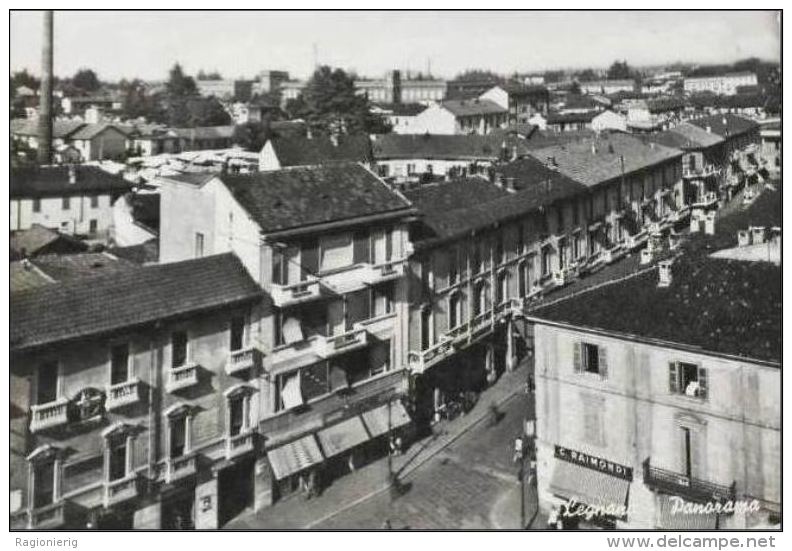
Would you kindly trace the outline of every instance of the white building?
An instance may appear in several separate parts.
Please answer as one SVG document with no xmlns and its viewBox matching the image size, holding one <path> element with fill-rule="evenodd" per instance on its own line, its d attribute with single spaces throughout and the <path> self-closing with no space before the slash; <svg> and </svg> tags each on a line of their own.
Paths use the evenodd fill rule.
<svg viewBox="0 0 792 551">
<path fill-rule="evenodd" d="M 684 79 L 684 91 L 687 93 L 694 93 L 709 92 L 721 95 L 733 95 L 737 94 L 737 88 L 741 86 L 756 86 L 758 82 L 755 73 L 747 72 L 739 72 L 715 76 L 697 77 L 688 77 Z"/>
<path fill-rule="evenodd" d="M 449 100 L 432 105 L 415 117 L 410 130 L 402 133 L 419 134 L 488 134 L 491 130 L 504 127 L 508 122 L 508 110 L 491 100 L 475 98 L 468 100 Z"/>
</svg>

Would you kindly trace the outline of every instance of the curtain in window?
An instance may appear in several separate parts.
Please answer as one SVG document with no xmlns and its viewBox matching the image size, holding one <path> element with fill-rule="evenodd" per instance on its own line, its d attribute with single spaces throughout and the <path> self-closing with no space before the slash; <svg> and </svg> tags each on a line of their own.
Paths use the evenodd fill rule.
<svg viewBox="0 0 792 551">
<path fill-rule="evenodd" d="M 351 235 L 346 234 L 324 237 L 321 240 L 321 256 L 320 271 L 327 271 L 345 267 L 352 265 L 353 261 L 353 251 Z"/>
</svg>

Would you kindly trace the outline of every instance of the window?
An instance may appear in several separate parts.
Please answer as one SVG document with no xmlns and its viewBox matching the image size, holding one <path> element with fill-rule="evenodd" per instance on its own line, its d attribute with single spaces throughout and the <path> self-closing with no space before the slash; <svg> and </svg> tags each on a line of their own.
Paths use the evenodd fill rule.
<svg viewBox="0 0 792 551">
<path fill-rule="evenodd" d="M 70 197 L 67 196 L 62 198 L 62 210 L 70 210 Z"/>
<path fill-rule="evenodd" d="M 387 228 L 384 233 L 385 245 L 385 262 L 392 260 L 393 256 L 393 244 L 394 230 L 391 228 Z"/>
<path fill-rule="evenodd" d="M 127 382 L 129 379 L 129 347 L 128 343 L 123 343 L 121 344 L 113 345 L 111 348 L 111 385 L 115 385 Z"/>
<path fill-rule="evenodd" d="M 432 321 L 431 310 L 428 306 L 421 310 L 421 346 L 422 350 L 428 349 L 431 345 L 431 338 L 432 334 L 431 327 L 431 319 Z"/>
<path fill-rule="evenodd" d="M 232 317 L 230 331 L 230 351 L 236 351 L 243 349 L 244 339 L 245 318 L 241 316 Z"/>
<path fill-rule="evenodd" d="M 454 247 L 448 253 L 448 265 L 449 281 L 449 285 L 453 285 L 459 282 L 459 250 Z"/>
<path fill-rule="evenodd" d="M 92 195 L 90 198 L 90 207 L 93 208 L 98 208 L 99 206 L 99 197 L 96 195 Z"/>
<path fill-rule="evenodd" d="M 246 413 L 245 415 L 247 397 L 243 395 L 239 395 L 229 399 L 228 405 L 229 411 L 229 435 L 234 436 L 238 435 L 244 431 L 247 427 Z"/>
<path fill-rule="evenodd" d="M 543 277 L 549 276 L 551 271 L 551 251 L 549 245 L 541 249 L 541 271 Z"/>
<path fill-rule="evenodd" d="M 669 388 L 671 393 L 704 399 L 708 398 L 708 378 L 707 369 L 696 364 L 683 362 L 671 362 L 669 365 Z"/>
<path fill-rule="evenodd" d="M 373 376 L 390 370 L 391 344 L 391 340 L 387 339 L 375 344 L 369 348 L 369 362 L 371 369 L 371 375 Z"/>
<path fill-rule="evenodd" d="M 498 285 L 496 291 L 497 292 L 496 301 L 497 304 L 501 304 L 509 299 L 509 273 L 504 270 L 498 276 Z"/>
<path fill-rule="evenodd" d="M 455 292 L 456 293 L 452 293 L 448 300 L 448 313 L 449 319 L 448 326 L 449 330 L 457 327 L 460 323 L 460 300 L 459 293 Z"/>
<path fill-rule="evenodd" d="M 525 251 L 524 228 L 522 225 L 517 225 L 517 252 L 518 256 L 524 254 Z"/>
<path fill-rule="evenodd" d="M 286 268 L 286 258 L 283 249 L 275 247 L 272 250 L 272 283 L 278 285 L 288 285 L 288 271 Z"/>
<path fill-rule="evenodd" d="M 33 504 L 34 508 L 40 508 L 54 503 L 55 499 L 55 463 L 52 459 L 34 464 L 33 472 L 33 494 Z"/>
<path fill-rule="evenodd" d="M 42 363 L 38 368 L 37 383 L 37 393 L 36 400 L 37 404 L 44 404 L 57 401 L 58 373 L 58 365 L 56 361 Z"/>
<path fill-rule="evenodd" d="M 367 229 L 361 229 L 355 231 L 353 235 L 353 263 L 357 264 L 360 263 L 367 263 L 371 261 L 371 237 Z"/>
<path fill-rule="evenodd" d="M 574 347 L 574 371 L 581 373 L 589 373 L 596 374 L 603 378 L 607 377 L 607 363 L 606 350 L 604 347 L 589 343 L 576 343 Z"/>
<path fill-rule="evenodd" d="M 108 438 L 108 477 L 109 481 L 121 480 L 127 476 L 128 456 L 127 437 L 123 434 L 118 434 Z"/>
<path fill-rule="evenodd" d="M 496 260 L 499 265 L 504 263 L 506 259 L 505 258 L 505 253 L 502 234 L 499 233 L 496 240 Z"/>
<path fill-rule="evenodd" d="M 34 198 L 33 201 L 32 205 L 32 209 L 34 213 L 39 213 L 41 210 L 41 199 L 39 198 Z"/>
<path fill-rule="evenodd" d="M 374 288 L 373 293 L 374 297 L 373 302 L 373 308 L 372 317 L 378 317 L 393 312 L 393 296 L 394 288 L 393 283 L 385 283 Z"/>
<path fill-rule="evenodd" d="M 172 417 L 169 421 L 169 454 L 170 458 L 176 458 L 184 456 L 189 451 L 189 416 L 185 413 Z"/>
<path fill-rule="evenodd" d="M 195 258 L 200 258 L 204 256 L 204 237 L 203 233 L 197 232 L 195 234 Z"/>
<path fill-rule="evenodd" d="M 521 262 L 518 267 L 518 278 L 519 296 L 523 297 L 527 295 L 529 290 L 527 282 L 527 262 Z"/>
<path fill-rule="evenodd" d="M 331 235 L 320 239 L 320 271 L 329 271 L 341 268 L 347 267 L 353 264 L 353 257 L 352 234 Z"/>
<path fill-rule="evenodd" d="M 188 337 L 186 332 L 182 331 L 173 332 L 171 337 L 172 355 L 172 367 L 175 368 L 183 366 L 187 363 L 187 359 Z"/>
<path fill-rule="evenodd" d="M 96 234 L 98 229 L 98 221 L 95 219 L 91 219 L 89 222 L 89 234 Z"/>
<path fill-rule="evenodd" d="M 581 257 L 581 238 L 579 233 L 575 233 L 572 238 L 572 257 L 574 261 Z"/>
</svg>

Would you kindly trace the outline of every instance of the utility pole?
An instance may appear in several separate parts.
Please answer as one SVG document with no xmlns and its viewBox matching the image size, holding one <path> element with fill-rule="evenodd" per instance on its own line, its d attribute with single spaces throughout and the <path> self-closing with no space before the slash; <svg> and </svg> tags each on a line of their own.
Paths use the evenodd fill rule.
<svg viewBox="0 0 792 551">
<path fill-rule="evenodd" d="M 42 72 L 40 90 L 40 106 L 38 122 L 38 164 L 43 165 L 50 164 L 52 160 L 52 96 L 53 74 L 53 10 L 44 10 L 43 16 Z"/>
</svg>

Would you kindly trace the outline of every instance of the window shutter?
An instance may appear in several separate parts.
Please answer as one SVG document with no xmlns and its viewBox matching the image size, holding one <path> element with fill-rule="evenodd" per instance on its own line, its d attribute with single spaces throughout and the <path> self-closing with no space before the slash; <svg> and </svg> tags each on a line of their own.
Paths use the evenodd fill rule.
<svg viewBox="0 0 792 551">
<path fill-rule="evenodd" d="M 582 370 L 581 351 L 582 345 L 580 342 L 576 342 L 573 344 L 574 358 L 574 372 L 581 372 Z"/>
<path fill-rule="evenodd" d="M 706 368 L 700 367 L 698 371 L 700 394 L 701 399 L 708 399 L 708 376 Z"/>
<path fill-rule="evenodd" d="M 669 391 L 675 394 L 679 392 L 678 385 L 678 381 L 677 366 L 676 362 L 669 362 Z"/>
<path fill-rule="evenodd" d="M 607 352 L 605 346 L 599 346 L 598 349 L 599 370 L 600 378 L 606 379 L 608 375 Z"/>
</svg>

